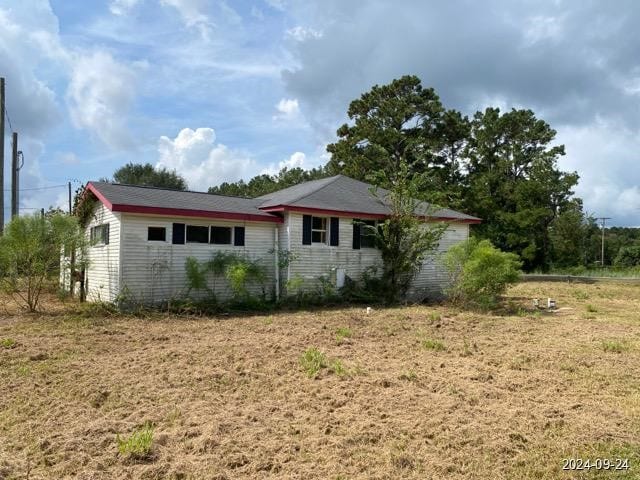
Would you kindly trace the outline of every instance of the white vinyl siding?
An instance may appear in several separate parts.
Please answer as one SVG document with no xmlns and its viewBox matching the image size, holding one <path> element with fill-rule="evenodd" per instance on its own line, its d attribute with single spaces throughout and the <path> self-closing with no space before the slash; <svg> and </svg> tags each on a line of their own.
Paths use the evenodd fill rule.
<svg viewBox="0 0 640 480">
<path fill-rule="evenodd" d="M 345 270 L 346 275 L 357 281 L 361 279 L 363 272 L 369 267 L 375 266 L 381 272 L 382 262 L 379 250 L 372 248 L 352 249 L 353 229 L 353 217 L 339 217 L 339 247 L 331 247 L 325 244 L 315 243 L 308 245 L 302 245 L 302 214 L 291 212 L 285 215 L 285 224 L 280 227 L 282 248 L 286 248 L 288 227 L 291 245 L 290 249 L 295 258 L 287 270 L 282 271 L 283 286 L 287 279 L 294 280 L 299 277 L 303 280 L 302 289 L 311 290 L 318 286 L 318 277 L 323 276 L 334 280 L 338 268 Z M 468 238 L 469 224 L 451 224 L 441 239 L 438 251 L 426 260 L 417 276 L 409 293 L 411 298 L 420 300 L 428 296 L 439 296 L 447 281 L 447 275 L 440 263 L 440 254 L 456 243 Z"/>
<path fill-rule="evenodd" d="M 109 239 L 107 244 L 100 242 L 94 245 L 89 246 L 87 250 L 88 264 L 86 271 L 86 277 L 87 299 L 91 301 L 103 301 L 110 302 L 115 300 L 119 292 L 119 266 L 121 222 L 119 213 L 113 213 L 105 207 L 102 203 L 98 203 L 91 220 L 86 229 L 87 240 L 91 241 L 91 231 L 95 227 L 108 224 Z M 96 232 L 104 227 L 92 231 Z"/>
<path fill-rule="evenodd" d="M 271 222 L 252 222 L 171 217 L 128 214 L 123 214 L 124 234 L 122 241 L 122 285 L 133 300 L 145 303 L 153 303 L 183 297 L 187 292 L 185 269 L 186 258 L 190 256 L 202 261 L 210 260 L 215 252 L 220 251 L 235 253 L 257 261 L 266 268 L 268 279 L 265 284 L 265 292 L 269 298 L 274 290 L 274 230 L 278 224 Z M 173 223 L 183 223 L 187 225 L 214 226 L 232 228 L 238 226 L 245 227 L 245 245 L 198 243 L 172 244 Z M 168 242 L 147 242 L 147 229 L 149 225 L 165 227 Z M 219 299 L 228 299 L 231 293 L 224 278 L 217 278 L 216 283 L 216 293 Z M 250 288 L 251 293 L 258 295 L 262 294 L 262 288 L 258 286 Z M 190 294 L 195 297 L 205 294 L 195 291 Z"/>
</svg>

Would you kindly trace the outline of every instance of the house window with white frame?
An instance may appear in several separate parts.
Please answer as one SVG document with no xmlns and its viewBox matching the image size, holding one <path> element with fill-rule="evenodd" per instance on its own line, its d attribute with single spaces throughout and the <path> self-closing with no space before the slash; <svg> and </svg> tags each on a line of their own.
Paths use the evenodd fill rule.
<svg viewBox="0 0 640 480">
<path fill-rule="evenodd" d="M 317 217 L 313 216 L 312 220 L 311 239 L 312 243 L 320 243 L 327 244 L 327 217 Z"/>
<path fill-rule="evenodd" d="M 90 242 L 92 246 L 107 245 L 109 244 L 109 223 L 103 224 L 92 227 L 90 231 Z"/>
</svg>

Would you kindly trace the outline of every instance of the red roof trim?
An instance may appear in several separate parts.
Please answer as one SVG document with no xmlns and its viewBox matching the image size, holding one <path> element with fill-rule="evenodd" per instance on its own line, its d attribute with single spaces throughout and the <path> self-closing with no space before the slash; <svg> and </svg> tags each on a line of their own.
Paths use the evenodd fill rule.
<svg viewBox="0 0 640 480">
<path fill-rule="evenodd" d="M 117 212 L 146 214 L 208 218 L 214 218 L 236 220 L 282 223 L 283 219 L 276 216 L 267 216 L 229 212 L 172 208 L 157 207 L 139 206 L 120 204 L 113 204 L 104 197 L 94 185 L 88 183 L 87 187 L 110 211 Z"/>
<path fill-rule="evenodd" d="M 303 207 L 280 205 L 263 208 L 260 209 L 266 212 L 278 212 L 289 211 L 301 213 L 308 213 L 322 215 L 347 216 L 362 219 L 380 219 L 387 218 L 389 215 L 381 214 L 375 214 L 351 211 L 332 210 L 309 207 Z M 474 224 L 478 224 L 482 221 L 478 219 L 463 219 L 448 217 L 426 217 L 422 216 L 421 218 L 426 218 L 449 221 L 453 223 Z"/>
</svg>

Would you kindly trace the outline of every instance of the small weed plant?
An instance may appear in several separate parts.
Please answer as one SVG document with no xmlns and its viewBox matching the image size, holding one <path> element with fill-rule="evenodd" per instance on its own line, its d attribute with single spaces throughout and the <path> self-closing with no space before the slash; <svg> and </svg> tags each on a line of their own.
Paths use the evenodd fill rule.
<svg viewBox="0 0 640 480">
<path fill-rule="evenodd" d="M 300 363 L 303 369 L 309 378 L 316 378 L 321 369 L 327 367 L 327 360 L 325 354 L 315 347 L 311 347 L 304 352 L 300 358 Z"/>
<path fill-rule="evenodd" d="M 426 339 L 422 341 L 422 346 L 426 349 L 436 351 L 444 351 L 446 348 L 445 344 L 442 341 L 434 339 Z"/>
<path fill-rule="evenodd" d="M 141 428 L 137 429 L 127 438 L 122 438 L 118 434 L 116 440 L 119 453 L 130 457 L 140 459 L 149 457 L 151 453 L 153 444 L 153 437 L 154 429 L 152 424 L 147 422 Z"/>
</svg>

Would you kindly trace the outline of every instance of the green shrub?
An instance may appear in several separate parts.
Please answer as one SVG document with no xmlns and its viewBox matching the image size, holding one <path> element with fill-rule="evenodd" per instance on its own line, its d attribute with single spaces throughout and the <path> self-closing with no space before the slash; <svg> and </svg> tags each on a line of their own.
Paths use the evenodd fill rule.
<svg viewBox="0 0 640 480">
<path fill-rule="evenodd" d="M 620 248 L 616 257 L 613 264 L 617 267 L 632 267 L 640 265 L 640 245 L 635 245 L 631 246 L 624 246 Z"/>
<path fill-rule="evenodd" d="M 119 453 L 125 455 L 136 458 L 146 458 L 151 454 L 153 441 L 153 425 L 147 422 L 141 428 L 137 429 L 128 437 L 124 439 L 117 435 L 116 440 Z"/>
<path fill-rule="evenodd" d="M 300 358 L 300 363 L 303 369 L 310 378 L 315 378 L 321 369 L 327 367 L 328 363 L 325 354 L 316 348 L 315 347 L 311 347 L 304 352 Z"/>
<path fill-rule="evenodd" d="M 340 359 L 335 359 L 331 361 L 329 365 L 329 369 L 335 374 L 340 377 L 348 376 L 349 372 L 348 371 Z"/>
<path fill-rule="evenodd" d="M 509 285 L 518 281 L 520 274 L 521 263 L 515 254 L 503 252 L 493 246 L 490 241 L 472 238 L 450 248 L 444 257 L 443 263 L 448 272 L 450 281 L 447 292 L 451 300 L 457 303 L 472 304 L 485 308 L 489 308 L 495 305 L 499 295 L 503 294 Z"/>
</svg>

